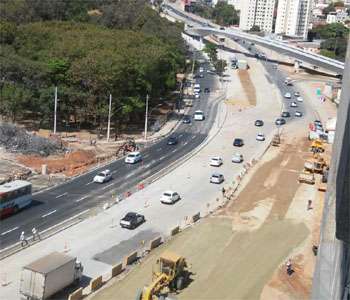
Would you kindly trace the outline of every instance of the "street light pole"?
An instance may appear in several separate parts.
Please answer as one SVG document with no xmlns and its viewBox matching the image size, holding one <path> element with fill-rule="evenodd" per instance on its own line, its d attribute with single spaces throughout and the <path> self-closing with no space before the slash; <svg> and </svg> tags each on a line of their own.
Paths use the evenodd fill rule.
<svg viewBox="0 0 350 300">
<path fill-rule="evenodd" d="M 110 93 L 109 100 L 109 107 L 108 118 L 107 133 L 107 142 L 109 142 L 110 136 L 110 129 L 111 113 L 112 97 L 112 96 Z"/>
<path fill-rule="evenodd" d="M 147 136 L 148 122 L 148 105 L 149 97 L 147 93 L 146 98 L 146 104 L 145 117 L 145 121 L 144 136 L 145 141 L 147 140 Z"/>
<path fill-rule="evenodd" d="M 55 92 L 54 107 L 54 132 L 52 133 L 56 134 L 56 130 L 57 116 L 57 101 L 58 103 L 57 95 L 57 85 L 55 88 Z"/>
</svg>

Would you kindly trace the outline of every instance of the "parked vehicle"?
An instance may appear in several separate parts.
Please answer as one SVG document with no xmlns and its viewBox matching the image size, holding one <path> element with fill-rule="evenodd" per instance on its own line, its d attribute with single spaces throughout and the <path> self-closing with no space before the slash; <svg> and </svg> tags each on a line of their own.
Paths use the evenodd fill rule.
<svg viewBox="0 0 350 300">
<path fill-rule="evenodd" d="M 160 201 L 164 204 L 173 204 L 178 201 L 180 200 L 180 196 L 177 192 L 171 191 L 165 191 L 162 195 Z"/>
<path fill-rule="evenodd" d="M 302 97 L 298 97 L 295 99 L 299 102 L 303 102 L 303 98 Z"/>
<path fill-rule="evenodd" d="M 262 133 L 258 133 L 256 137 L 256 140 L 259 141 L 265 141 L 265 135 Z"/>
<path fill-rule="evenodd" d="M 194 116 L 194 120 L 197 121 L 203 121 L 205 118 L 203 111 L 199 110 L 197 110 L 196 112 L 195 110 Z"/>
<path fill-rule="evenodd" d="M 83 267 L 76 257 L 57 252 L 53 252 L 23 267 L 20 283 L 20 294 L 28 299 L 44 300 L 55 294 L 57 292 L 74 283 L 78 283 L 82 277 Z"/>
<path fill-rule="evenodd" d="M 294 116 L 297 117 L 302 117 L 302 112 L 298 111 L 295 111 L 295 112 Z"/>
<path fill-rule="evenodd" d="M 245 144 L 244 143 L 243 139 L 239 138 L 235 138 L 233 142 L 233 146 L 240 147 L 241 147 Z"/>
<path fill-rule="evenodd" d="M 210 178 L 210 183 L 221 184 L 224 180 L 224 176 L 221 174 L 217 173 L 213 173 L 211 177 Z"/>
<path fill-rule="evenodd" d="M 239 163 L 243 162 L 243 155 L 238 153 L 235 153 L 232 158 L 232 162 L 235 163 Z"/>
<path fill-rule="evenodd" d="M 208 93 L 206 94 L 210 93 L 210 89 L 209 88 L 205 88 L 204 91 L 204 93 Z"/>
<path fill-rule="evenodd" d="M 298 107 L 297 103 L 295 102 L 291 102 L 290 105 L 290 107 Z"/>
<path fill-rule="evenodd" d="M 20 210 L 28 206 L 32 203 L 32 185 L 30 182 L 22 180 L 17 180 L 9 182 L 0 185 L 0 219 L 11 215 L 16 213 Z"/>
<path fill-rule="evenodd" d="M 283 113 L 282 111 L 281 117 L 284 118 L 290 117 L 290 112 L 286 111 L 284 111 Z"/>
<path fill-rule="evenodd" d="M 134 164 L 142 160 L 142 158 L 141 153 L 137 151 L 138 152 L 133 152 L 129 153 L 125 159 L 125 163 L 132 164 Z"/>
<path fill-rule="evenodd" d="M 133 212 L 129 212 L 121 219 L 120 224 L 120 225 L 122 228 L 133 229 L 137 228 L 140 225 L 145 222 L 145 218 L 143 215 Z"/>
<path fill-rule="evenodd" d="M 300 94 L 297 90 L 295 93 L 294 91 L 294 96 L 297 97 L 301 96 L 300 95 Z"/>
<path fill-rule="evenodd" d="M 108 170 L 105 170 L 99 173 L 93 178 L 93 182 L 98 183 L 104 183 L 110 181 L 112 179 L 112 175 L 111 171 L 107 169 Z"/>
<path fill-rule="evenodd" d="M 211 165 L 209 166 L 214 166 L 218 167 L 222 165 L 223 163 L 223 161 L 221 157 L 212 157 L 209 164 Z"/>
<path fill-rule="evenodd" d="M 256 120 L 254 124 L 256 125 L 254 126 L 260 127 L 264 125 L 264 122 L 261 120 Z"/>
<path fill-rule="evenodd" d="M 182 123 L 185 124 L 190 124 L 191 122 L 191 117 L 187 115 L 186 114 L 183 118 Z"/>
</svg>

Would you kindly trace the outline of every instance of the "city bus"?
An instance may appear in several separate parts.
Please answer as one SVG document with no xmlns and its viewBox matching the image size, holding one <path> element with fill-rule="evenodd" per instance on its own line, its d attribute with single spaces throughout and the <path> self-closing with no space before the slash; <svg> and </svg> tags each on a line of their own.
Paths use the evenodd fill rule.
<svg viewBox="0 0 350 300">
<path fill-rule="evenodd" d="M 0 185 L 0 218 L 7 217 L 17 212 L 22 209 L 31 204 L 32 200 L 32 185 L 30 182 L 22 180 L 16 180 Z"/>
</svg>

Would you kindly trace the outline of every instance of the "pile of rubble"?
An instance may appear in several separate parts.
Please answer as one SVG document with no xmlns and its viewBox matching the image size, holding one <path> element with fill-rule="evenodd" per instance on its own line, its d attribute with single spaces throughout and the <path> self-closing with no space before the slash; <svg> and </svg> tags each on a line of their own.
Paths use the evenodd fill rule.
<svg viewBox="0 0 350 300">
<path fill-rule="evenodd" d="M 34 134 L 30 134 L 24 129 L 11 124 L 5 123 L 0 123 L 0 147 L 4 147 L 7 151 L 25 154 L 38 154 L 42 156 L 47 156 L 51 154 L 55 154 L 64 151 L 61 141 L 53 140 L 41 137 Z"/>
</svg>

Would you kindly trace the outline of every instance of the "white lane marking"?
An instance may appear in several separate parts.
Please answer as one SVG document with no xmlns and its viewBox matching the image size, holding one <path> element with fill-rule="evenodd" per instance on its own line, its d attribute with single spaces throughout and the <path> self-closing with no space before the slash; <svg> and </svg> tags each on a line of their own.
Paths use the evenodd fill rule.
<svg viewBox="0 0 350 300">
<path fill-rule="evenodd" d="M 174 149 L 176 150 L 171 151 L 171 153 L 174 153 L 178 150 Z"/>
<path fill-rule="evenodd" d="M 86 186 L 92 184 L 94 182 L 92 181 L 90 182 L 89 182 L 85 184 Z"/>
<path fill-rule="evenodd" d="M 159 152 L 163 149 L 161 148 L 160 148 L 155 151 Z"/>
<path fill-rule="evenodd" d="M 113 171 L 112 170 L 111 174 L 116 174 L 117 172 L 117 170 Z"/>
<path fill-rule="evenodd" d="M 183 135 L 184 134 L 180 134 L 179 137 L 181 138 Z"/>
<path fill-rule="evenodd" d="M 59 198 L 64 196 L 68 194 L 67 192 L 66 192 L 62 194 L 55 197 L 55 198 Z"/>
<path fill-rule="evenodd" d="M 183 145 L 187 145 L 188 143 L 189 142 L 184 142 Z"/>
<path fill-rule="evenodd" d="M 15 227 L 6 231 L 2 233 L 1 232 L 1 236 L 3 236 L 13 231 L 18 229 L 20 227 L 16 226 L 18 227 Z"/>
<path fill-rule="evenodd" d="M 85 196 L 81 198 L 76 200 L 76 202 L 79 202 L 89 197 L 87 196 Z"/>
<path fill-rule="evenodd" d="M 196 138 L 196 136 L 192 136 L 192 140 Z"/>
<path fill-rule="evenodd" d="M 41 216 L 43 218 L 44 218 L 56 212 L 58 210 L 54 210 L 50 212 Z"/>
<path fill-rule="evenodd" d="M 110 183 L 112 184 L 107 185 L 102 188 L 102 190 L 104 190 L 113 185 L 114 185 L 114 183 Z"/>
</svg>

